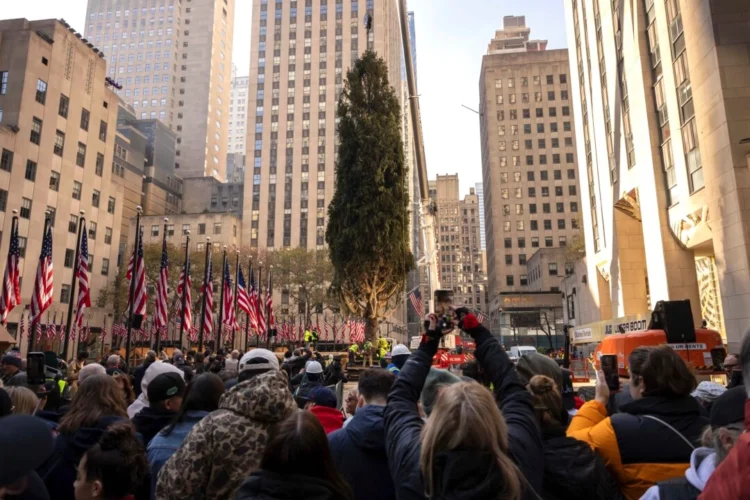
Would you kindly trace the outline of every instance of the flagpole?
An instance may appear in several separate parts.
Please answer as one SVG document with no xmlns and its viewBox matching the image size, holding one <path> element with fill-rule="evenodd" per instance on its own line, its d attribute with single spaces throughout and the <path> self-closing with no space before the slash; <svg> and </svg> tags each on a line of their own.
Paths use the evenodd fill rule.
<svg viewBox="0 0 750 500">
<path fill-rule="evenodd" d="M 34 322 L 29 325 L 29 334 L 28 352 L 32 352 L 34 344 L 34 338 L 36 327 L 40 320 L 39 316 Z M 45 216 L 44 226 L 42 238 L 42 248 L 44 245 L 44 240 L 46 236 L 49 227 L 50 221 L 50 212 L 46 210 Z M 72 295 L 70 299 L 72 302 Z"/>
<path fill-rule="evenodd" d="M 237 301 L 238 293 L 239 269 L 240 264 L 239 261 L 239 252 L 236 248 L 236 263 L 234 289 L 234 309 L 235 319 L 232 324 L 231 345 L 233 351 L 235 348 L 235 331 L 234 324 L 238 315 Z"/>
<path fill-rule="evenodd" d="M 257 280 L 259 287 L 262 282 L 262 260 L 259 263 L 259 267 L 258 280 Z M 256 347 L 260 347 L 260 332 L 259 329 L 256 333 Z M 260 311 L 260 303 L 258 303 L 258 307 L 256 311 L 256 317 Z M 262 300 L 258 289 L 255 290 L 258 296 L 259 300 Z M 264 321 L 265 323 L 265 318 Z M 265 329 L 265 324 L 264 327 Z"/>
<path fill-rule="evenodd" d="M 161 351 L 161 339 L 160 328 L 157 328 L 155 332 L 155 350 L 158 355 Z M 169 219 L 165 217 L 164 219 L 163 244 L 163 249 L 166 245 L 167 241 L 167 228 Z M 167 323 L 167 329 L 168 327 L 168 321 Z M 157 300 L 158 302 L 158 297 Z"/>
<path fill-rule="evenodd" d="M 245 333 L 244 340 L 244 344 L 243 342 L 244 348 L 243 353 L 247 352 L 248 343 L 249 327 L 249 314 L 250 313 L 246 312 Z M 248 266 L 248 279 L 252 274 L 252 261 L 253 260 L 249 259 Z M 246 292 L 250 291 L 249 290 L 249 283 L 246 283 Z M 252 309 L 252 302 L 250 306 Z"/>
<path fill-rule="evenodd" d="M 264 304 L 264 307 L 266 319 L 265 325 L 266 327 L 266 347 L 270 349 L 271 325 L 271 320 L 270 309 L 266 300 Z M 267 282 L 268 280 L 267 289 L 267 296 L 271 294 L 271 284 L 272 270 L 273 266 L 269 265 Z"/>
<path fill-rule="evenodd" d="M 206 294 L 205 292 L 208 284 L 209 270 L 209 258 L 210 250 L 211 246 L 210 237 L 206 237 L 206 244 L 205 263 L 203 287 L 202 307 L 201 312 L 201 326 L 199 334 L 199 347 L 198 351 L 201 352 L 203 351 L 203 333 L 205 325 L 206 299 Z"/>
<path fill-rule="evenodd" d="M 224 292 L 227 261 L 227 247 L 225 244 L 223 247 L 222 276 L 220 298 L 219 317 L 216 341 L 215 351 L 218 352 L 221 344 L 221 337 L 223 325 L 223 311 L 225 295 Z"/>
<path fill-rule="evenodd" d="M 133 264 L 131 272 L 131 277 L 129 291 L 129 303 L 128 322 L 126 342 L 125 360 L 125 364 L 128 368 L 129 366 L 131 343 L 131 335 L 133 318 L 135 286 L 138 264 L 138 251 L 140 239 L 140 221 L 142 208 L 139 204 L 136 208 L 135 245 L 133 251 Z"/>
<path fill-rule="evenodd" d="M 183 290 L 181 300 L 179 345 L 181 350 L 183 343 L 183 336 L 186 314 L 186 297 L 188 284 L 189 270 L 190 265 L 189 256 L 190 230 L 186 230 L 185 257 L 183 271 Z"/>
</svg>

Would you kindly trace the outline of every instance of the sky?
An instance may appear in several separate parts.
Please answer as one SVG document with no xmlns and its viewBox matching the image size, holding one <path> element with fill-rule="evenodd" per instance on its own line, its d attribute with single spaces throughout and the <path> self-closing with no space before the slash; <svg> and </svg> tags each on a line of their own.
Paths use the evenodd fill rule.
<svg viewBox="0 0 750 500">
<path fill-rule="evenodd" d="M 460 191 L 465 195 L 474 184 L 482 181 L 479 116 L 460 106 L 478 109 L 478 84 L 482 58 L 496 29 L 502 29 L 502 18 L 507 15 L 526 15 L 526 25 L 531 27 L 531 38 L 549 39 L 548 49 L 566 48 L 566 39 L 563 0 L 408 0 L 408 8 L 415 12 L 418 88 L 428 171 L 431 179 L 437 174 L 459 173 Z M 3 18 L 25 17 L 29 19 L 63 18 L 77 30 L 84 33 L 87 0 L 0 0 L 3 5 L 0 14 Z M 251 37 L 250 33 L 252 0 L 236 0 L 233 60 L 240 76 L 248 74 Z"/>
</svg>

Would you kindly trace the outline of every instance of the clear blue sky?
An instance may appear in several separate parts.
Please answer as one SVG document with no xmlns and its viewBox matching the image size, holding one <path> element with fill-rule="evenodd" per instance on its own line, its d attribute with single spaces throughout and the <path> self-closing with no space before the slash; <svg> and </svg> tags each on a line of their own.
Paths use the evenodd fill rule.
<svg viewBox="0 0 750 500">
<path fill-rule="evenodd" d="M 415 11 L 419 88 L 428 170 L 431 178 L 438 174 L 459 173 L 461 192 L 468 193 L 469 188 L 482 181 L 478 115 L 462 108 L 461 103 L 476 110 L 478 104 L 478 81 L 482 56 L 496 29 L 501 29 L 503 15 L 525 15 L 527 24 L 532 30 L 531 37 L 549 39 L 549 48 L 564 48 L 566 44 L 563 4 L 564 0 L 408 0 L 409 9 Z M 2 18 L 25 17 L 31 19 L 62 18 L 83 33 L 87 0 L 0 0 Z M 236 0 L 233 61 L 241 75 L 248 73 L 250 48 L 251 0 Z"/>
</svg>

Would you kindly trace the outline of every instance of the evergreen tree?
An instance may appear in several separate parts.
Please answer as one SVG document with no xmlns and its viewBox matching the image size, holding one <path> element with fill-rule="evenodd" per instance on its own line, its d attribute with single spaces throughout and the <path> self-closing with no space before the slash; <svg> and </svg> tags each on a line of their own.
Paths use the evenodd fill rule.
<svg viewBox="0 0 750 500">
<path fill-rule="evenodd" d="M 334 272 L 331 290 L 348 312 L 366 319 L 366 339 L 377 339 L 379 319 L 386 317 L 399 295 L 404 292 L 407 274 L 413 267 L 413 257 L 409 248 L 408 231 L 409 226 L 407 176 L 401 133 L 401 108 L 393 88 L 389 85 L 386 63 L 372 51 L 366 51 L 348 73 L 337 108 L 339 145 L 336 167 L 336 183 L 334 196 L 329 208 L 329 218 L 326 236 Z"/>
</svg>

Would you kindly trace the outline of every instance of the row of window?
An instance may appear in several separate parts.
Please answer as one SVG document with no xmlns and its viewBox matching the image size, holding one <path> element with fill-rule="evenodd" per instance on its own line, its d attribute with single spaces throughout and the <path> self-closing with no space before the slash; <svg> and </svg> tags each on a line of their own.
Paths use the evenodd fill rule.
<svg viewBox="0 0 750 500">
<path fill-rule="evenodd" d="M 551 149 L 560 149 L 560 143 L 558 138 L 551 138 Z M 515 151 L 519 150 L 520 142 L 519 140 L 512 140 L 510 143 L 510 148 Z M 503 140 L 498 142 L 498 147 L 500 151 L 506 151 L 508 147 L 507 142 Z M 537 139 L 538 149 L 546 149 L 546 139 Z M 529 139 L 524 141 L 525 149 L 535 149 L 533 145 L 533 140 Z M 565 138 L 565 147 L 572 147 L 572 138 Z M 568 162 L 572 163 L 573 152 L 566 154 L 566 158 L 571 158 Z M 559 163 L 559 153 L 557 156 L 557 163 Z M 540 155 L 545 157 L 545 163 L 546 161 L 546 155 Z"/>
<path fill-rule="evenodd" d="M 218 235 L 222 234 L 222 222 L 213 222 L 213 234 Z M 198 235 L 206 235 L 206 223 L 197 223 Z M 152 237 L 159 237 L 161 225 L 152 225 L 151 232 Z M 175 232 L 174 224 L 168 224 L 166 228 L 167 236 L 174 236 Z M 191 228 L 191 224 L 182 224 L 182 235 L 187 235 Z M 237 236 L 237 226 L 233 224 L 233 236 Z"/>
<path fill-rule="evenodd" d="M 522 119 L 531 119 L 531 112 L 530 108 L 522 108 Z M 508 114 L 510 120 L 518 120 L 518 114 L 516 109 L 510 109 Z M 548 107 L 547 116 L 552 117 L 557 117 L 557 107 Z M 544 108 L 535 108 L 535 118 L 544 118 Z M 498 110 L 496 116 L 498 121 L 505 121 L 505 110 Z M 562 116 L 570 116 L 570 110 L 569 106 L 562 106 Z M 564 131 L 570 131 L 570 122 L 564 122 Z"/>
<path fill-rule="evenodd" d="M 531 248 L 539 248 L 540 244 L 540 238 L 535 236 L 530 238 L 530 244 Z M 518 237 L 516 242 L 517 244 L 517 248 L 526 248 L 526 237 Z M 504 239 L 504 249 L 513 249 L 513 239 L 509 237 Z M 549 248 L 553 246 L 553 236 L 545 236 L 544 239 L 545 247 Z M 571 219 L 572 227 L 578 228 L 578 219 Z M 558 241 L 564 242 L 560 245 L 564 247 L 567 243 L 566 237 Z M 560 219 L 563 223 L 564 226 L 565 219 Z M 559 220 L 557 225 L 561 225 Z"/>
<path fill-rule="evenodd" d="M 525 221 L 519 219 L 516 223 L 515 231 L 519 231 L 521 232 L 525 231 Z M 552 230 L 552 220 L 547 219 L 543 221 L 543 230 L 550 231 Z M 530 220 L 530 231 L 539 231 L 539 226 L 537 220 Z M 512 232 L 512 221 L 504 221 L 503 225 L 504 227 L 504 232 Z M 557 229 L 562 230 L 566 229 L 566 219 L 558 219 Z M 577 219 L 572 219 L 575 223 L 573 228 L 578 228 L 578 223 Z"/>
<path fill-rule="evenodd" d="M 533 183 L 536 179 L 536 171 L 530 170 L 526 172 L 526 180 Z M 518 183 L 522 181 L 522 172 L 514 170 L 512 180 L 514 183 Z M 500 172 L 500 184 L 507 184 L 509 180 L 509 172 Z M 567 169 L 567 180 L 575 180 L 576 176 L 576 173 L 575 169 Z M 549 173 L 546 169 L 539 172 L 541 181 L 549 181 Z M 553 170 L 553 179 L 556 181 L 562 180 L 562 170 Z M 556 196 L 562 196 L 562 187 L 558 185 L 555 189 L 556 191 Z M 571 194 L 575 194 L 576 188 L 575 184 L 568 187 Z"/>
<path fill-rule="evenodd" d="M 505 218 L 511 215 L 511 205 L 502 205 L 502 213 Z M 573 202 L 569 202 L 569 210 L 573 213 L 577 213 L 579 208 L 577 200 Z M 515 204 L 515 215 L 524 215 L 524 204 Z M 558 202 L 556 205 L 556 213 L 565 213 L 565 202 Z M 551 213 L 551 203 L 542 203 L 542 213 L 547 214 Z M 537 204 L 533 203 L 528 205 L 529 214 L 537 214 Z"/>
<path fill-rule="evenodd" d="M 502 199 L 510 199 L 510 188 L 501 188 L 500 195 Z M 517 200 L 523 198 L 523 189 L 519 187 L 520 188 L 513 188 L 514 196 Z M 527 187 L 528 198 L 535 198 L 537 194 L 536 187 Z M 549 197 L 550 195 L 549 187 L 541 187 L 541 197 Z M 555 186 L 555 196 L 562 196 L 562 186 Z M 573 192 L 569 186 L 569 192 Z"/>
<path fill-rule="evenodd" d="M 507 100 L 509 104 L 516 104 L 517 100 L 517 94 L 513 93 L 507 94 Z M 556 91 L 547 91 L 547 101 L 556 101 Z M 530 93 L 521 93 L 521 103 L 530 103 Z M 496 104 L 503 105 L 505 102 L 505 96 L 502 94 L 496 94 Z M 569 92 L 566 90 L 560 90 L 560 96 L 561 100 L 565 101 L 569 100 Z M 542 102 L 542 92 L 534 92 L 534 102 Z"/>
<path fill-rule="evenodd" d="M 504 88 L 503 83 L 505 80 L 505 88 L 516 88 L 516 77 L 512 77 L 504 80 L 501 78 L 495 79 L 495 88 L 497 89 Z M 541 86 L 541 75 L 536 75 L 532 76 L 533 86 Z M 521 87 L 528 87 L 529 82 L 528 77 L 524 76 L 519 78 Z M 567 74 L 559 74 L 558 76 L 560 84 L 567 84 Z M 546 75 L 546 85 L 554 85 L 554 75 Z"/>
</svg>

